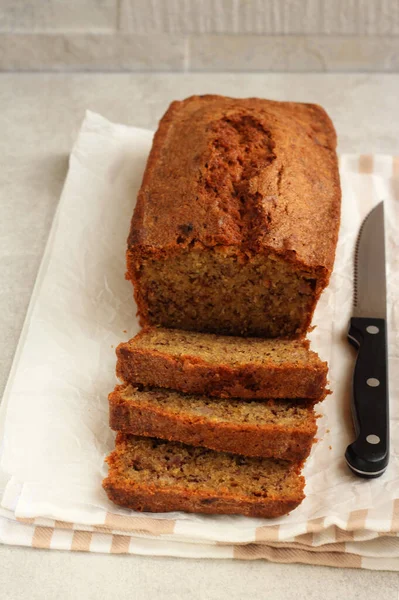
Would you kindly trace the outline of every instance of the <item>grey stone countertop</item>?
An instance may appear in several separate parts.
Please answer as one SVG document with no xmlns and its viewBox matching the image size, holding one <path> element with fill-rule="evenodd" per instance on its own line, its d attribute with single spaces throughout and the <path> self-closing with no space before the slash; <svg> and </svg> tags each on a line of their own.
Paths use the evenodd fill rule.
<svg viewBox="0 0 399 600">
<path fill-rule="evenodd" d="M 187 74 L 112 74 L 106 73 L 30 74 L 0 74 L 0 157 L 0 395 L 5 385 L 54 213 L 66 174 L 68 154 L 87 108 L 99 112 L 111 120 L 137 126 L 154 128 L 171 100 L 194 94 L 215 93 L 236 96 L 253 96 L 320 103 L 327 109 L 337 128 L 340 152 L 385 153 L 399 154 L 398 115 L 399 75 L 381 74 Z M 377 597 L 381 600 L 398 599 L 399 573 L 335 569 L 315 566 L 277 564 L 260 561 L 255 562 L 182 559 L 118 555 L 106 555 L 36 550 L 17 547 L 0 546 L 0 598 L 7 600 L 37 599 L 80 600 L 124 598 L 143 599 L 225 599 L 259 598 L 275 600 L 302 597 L 327 600 Z"/>
</svg>

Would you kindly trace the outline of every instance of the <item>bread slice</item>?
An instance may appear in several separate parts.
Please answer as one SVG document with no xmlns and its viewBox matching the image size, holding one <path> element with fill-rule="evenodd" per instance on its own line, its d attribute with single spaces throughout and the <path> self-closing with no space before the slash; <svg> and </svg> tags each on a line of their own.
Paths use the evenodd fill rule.
<svg viewBox="0 0 399 600">
<path fill-rule="evenodd" d="M 294 461 L 303 460 L 309 455 L 317 428 L 314 407 L 309 403 L 293 403 L 289 400 L 245 401 L 238 399 L 212 399 L 203 396 L 187 395 L 176 391 L 159 388 L 149 388 L 139 389 L 130 385 L 118 386 L 109 396 L 110 418 L 110 427 L 116 431 L 183 442 L 195 446 L 204 446 L 211 449 L 250 456 L 271 457 Z"/>
<path fill-rule="evenodd" d="M 253 338 L 245 338 L 183 331 L 172 329 L 152 328 L 143 330 L 129 342 L 120 344 L 117 349 L 117 376 L 127 383 L 169 388 L 184 392 L 219 397 L 256 398 L 303 398 L 319 400 L 325 396 L 325 391 L 327 372 L 327 363 L 321 361 L 316 353 L 309 350 L 309 341 L 301 339 L 297 340 L 280 340 Z"/>
<path fill-rule="evenodd" d="M 189 446 L 176 442 L 169 442 L 119 433 L 116 440 L 116 448 L 107 459 L 109 474 L 103 482 L 103 486 L 110 500 L 119 505 L 133 510 L 159 513 L 177 511 L 218 514 L 240 514 L 248 516 L 270 518 L 281 516 L 296 508 L 304 498 L 304 479 L 300 474 L 302 464 L 263 458 L 246 457 Z"/>
</svg>

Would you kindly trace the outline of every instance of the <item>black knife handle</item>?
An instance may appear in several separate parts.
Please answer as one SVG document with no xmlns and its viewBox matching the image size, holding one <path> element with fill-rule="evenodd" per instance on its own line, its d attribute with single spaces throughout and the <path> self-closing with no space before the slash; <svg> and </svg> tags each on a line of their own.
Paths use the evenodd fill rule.
<svg viewBox="0 0 399 600">
<path fill-rule="evenodd" d="M 349 342 L 359 350 L 354 371 L 353 382 L 352 410 L 356 436 L 356 440 L 348 446 L 345 455 L 346 460 L 349 466 L 356 475 L 368 478 L 377 477 L 383 474 L 389 462 L 389 419 L 387 351 L 386 324 L 384 319 L 360 318 L 351 318 L 348 336 Z"/>
</svg>

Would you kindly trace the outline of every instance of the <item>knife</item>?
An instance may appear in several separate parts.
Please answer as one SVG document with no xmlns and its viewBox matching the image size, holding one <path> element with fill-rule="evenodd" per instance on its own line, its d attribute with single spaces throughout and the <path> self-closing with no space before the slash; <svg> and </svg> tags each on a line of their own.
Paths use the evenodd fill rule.
<svg viewBox="0 0 399 600">
<path fill-rule="evenodd" d="M 353 472 L 360 477 L 373 478 L 381 476 L 386 469 L 389 461 L 389 412 L 386 307 L 385 241 L 384 228 L 384 203 L 380 202 L 367 216 L 361 227 L 356 245 L 354 269 L 354 291 L 353 314 L 350 320 L 348 338 L 350 342 L 358 351 L 353 377 L 352 412 L 356 436 L 356 440 L 346 448 L 345 458 L 348 465 Z"/>
</svg>

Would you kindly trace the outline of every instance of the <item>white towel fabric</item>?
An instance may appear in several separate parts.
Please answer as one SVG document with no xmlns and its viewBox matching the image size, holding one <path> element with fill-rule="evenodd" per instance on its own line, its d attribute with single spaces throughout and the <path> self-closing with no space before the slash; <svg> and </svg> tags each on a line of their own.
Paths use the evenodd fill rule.
<svg viewBox="0 0 399 600">
<path fill-rule="evenodd" d="M 305 466 L 306 501 L 289 515 L 272 521 L 235 516 L 209 516 L 180 513 L 142 515 L 116 507 L 107 498 L 100 484 L 105 474 L 104 458 L 112 448 L 114 435 L 109 429 L 107 395 L 115 386 L 115 346 L 138 331 L 131 285 L 124 280 L 126 240 L 136 197 L 153 136 L 150 131 L 113 124 L 97 114 L 88 112 L 70 157 L 70 167 L 36 283 L 1 408 L 0 542 L 54 548 L 182 556 L 265 558 L 271 560 L 399 570 L 399 417 L 399 159 L 391 156 L 346 155 L 339 158 L 343 194 L 342 221 L 335 268 L 330 285 L 319 302 L 314 321 L 317 326 L 311 335 L 313 348 L 330 364 L 329 380 L 333 393 L 320 405 L 319 440 Z M 346 446 L 353 438 L 350 410 L 351 375 L 356 354 L 345 339 L 352 301 L 353 250 L 363 216 L 382 199 L 385 203 L 387 248 L 389 343 L 391 407 L 391 463 L 383 477 L 368 481 L 355 478 L 347 469 L 343 457 Z"/>
</svg>

